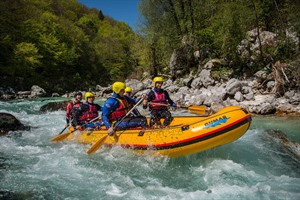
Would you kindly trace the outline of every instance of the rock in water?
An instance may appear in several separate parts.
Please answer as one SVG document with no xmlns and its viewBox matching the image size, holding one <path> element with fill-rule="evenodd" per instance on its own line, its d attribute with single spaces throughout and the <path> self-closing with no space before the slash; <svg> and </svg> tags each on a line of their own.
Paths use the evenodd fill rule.
<svg viewBox="0 0 300 200">
<path fill-rule="evenodd" d="M 9 131 L 24 130 L 29 130 L 30 128 L 31 127 L 25 126 L 17 119 L 17 118 L 12 115 L 8 113 L 0 113 L 0 135 L 3 135 L 9 132 Z"/>
<path fill-rule="evenodd" d="M 296 142 L 289 141 L 286 135 L 282 132 L 278 130 L 272 130 L 268 133 L 273 137 L 279 139 L 280 144 L 289 152 L 293 154 L 300 160 L 300 143 Z"/>
<path fill-rule="evenodd" d="M 40 109 L 40 111 L 47 112 L 45 111 L 50 111 L 65 110 L 67 105 L 69 101 L 64 101 L 60 102 L 50 102 L 45 105 L 43 105 Z"/>
</svg>

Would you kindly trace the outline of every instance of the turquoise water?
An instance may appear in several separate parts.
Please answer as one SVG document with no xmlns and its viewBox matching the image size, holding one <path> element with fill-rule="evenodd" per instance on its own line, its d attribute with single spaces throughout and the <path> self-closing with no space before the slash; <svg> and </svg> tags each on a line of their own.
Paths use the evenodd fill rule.
<svg viewBox="0 0 300 200">
<path fill-rule="evenodd" d="M 245 135 L 233 143 L 212 149 L 198 154 L 177 158 L 157 157 L 135 154 L 117 147 L 110 149 L 101 148 L 95 154 L 87 155 L 86 152 L 91 146 L 69 142 L 53 143 L 49 141 L 63 129 L 65 124 L 64 111 L 59 111 L 44 113 L 39 111 L 40 107 L 54 99 L 37 99 L 35 100 L 18 100 L 7 102 L 0 102 L 0 112 L 8 112 L 17 117 L 23 124 L 35 127 L 28 131 L 15 131 L 6 136 L 0 138 L 0 199 L 146 199 L 223 199 L 300 199 L 300 162 L 298 158 L 284 148 L 277 140 L 270 136 L 270 129 L 279 130 L 285 133 L 291 141 L 300 141 L 300 117 L 254 117 L 252 125 Z M 175 115 L 188 114 L 176 110 Z M 58 98 L 54 101 L 62 100 Z"/>
</svg>

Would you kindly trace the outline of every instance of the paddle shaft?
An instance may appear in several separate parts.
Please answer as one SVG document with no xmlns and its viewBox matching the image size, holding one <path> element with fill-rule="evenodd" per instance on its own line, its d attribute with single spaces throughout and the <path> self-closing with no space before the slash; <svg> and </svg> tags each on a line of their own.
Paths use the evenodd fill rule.
<svg viewBox="0 0 300 200">
<path fill-rule="evenodd" d="M 68 126 L 63 127 L 65 128 L 57 135 L 61 135 L 65 130 L 65 129 L 69 127 L 69 123 Z"/>
<path fill-rule="evenodd" d="M 203 115 L 206 111 L 206 107 L 204 106 L 191 106 L 187 107 L 183 106 L 180 106 L 180 108 L 188 110 L 191 112 L 196 112 L 196 113 L 200 112 L 202 114 L 203 112 Z M 149 102 L 148 104 L 152 105 L 167 106 L 169 107 L 170 105 L 165 104 L 155 103 Z"/>
<path fill-rule="evenodd" d="M 105 136 L 101 138 L 93 145 L 92 146 L 87 152 L 89 154 L 90 154 L 97 151 L 99 149 L 106 139 L 108 135 L 105 135 Z M 113 128 L 114 132 L 116 128 L 132 111 L 143 101 L 143 98 L 141 98 L 126 114 L 121 120 L 117 122 Z"/>
<path fill-rule="evenodd" d="M 59 136 L 56 137 L 51 140 L 52 142 L 56 142 L 61 141 L 67 138 L 69 135 L 78 130 L 78 129 L 75 128 L 73 131 L 69 132 L 66 133 L 61 135 L 60 133 Z M 102 116 L 99 116 L 95 118 L 90 121 L 91 122 L 95 121 L 96 120 Z M 83 127 L 87 125 L 87 124 L 82 125 L 84 126 L 80 126 Z M 66 126 L 63 131 L 61 133 L 67 128 Z"/>
<path fill-rule="evenodd" d="M 81 127 L 82 128 L 86 126 L 88 124 L 95 121 L 101 117 L 100 114 L 99 116 L 93 119 L 87 123 L 79 127 Z M 79 130 L 75 128 L 71 133 L 72 133 L 77 130 Z"/>
<path fill-rule="evenodd" d="M 65 130 L 67 128 L 71 125 L 69 124 L 72 123 L 73 119 L 71 119 L 70 123 L 66 124 L 68 125 L 64 127 L 64 129 L 57 135 L 61 135 Z"/>
<path fill-rule="evenodd" d="M 113 129 L 114 131 L 116 127 L 130 114 L 143 100 L 143 98 L 141 98 L 131 109 L 127 112 L 125 116 L 114 125 Z"/>
<path fill-rule="evenodd" d="M 152 105 L 156 105 L 165 106 L 169 107 L 171 105 L 166 104 L 156 103 L 149 102 L 148 104 Z M 202 108 L 202 106 L 191 106 L 187 107 L 183 106 L 180 106 L 180 108 L 187 109 L 191 109 L 191 107 L 197 107 Z"/>
<path fill-rule="evenodd" d="M 170 107 L 175 107 L 167 104 L 155 103 L 149 102 L 148 104 L 152 105 L 156 105 Z M 181 107 L 180 105 L 180 108 L 188 109 L 188 107 Z"/>
<path fill-rule="evenodd" d="M 101 116 L 99 114 L 99 116 L 95 118 L 88 122 L 89 123 L 93 122 L 100 118 Z"/>
</svg>

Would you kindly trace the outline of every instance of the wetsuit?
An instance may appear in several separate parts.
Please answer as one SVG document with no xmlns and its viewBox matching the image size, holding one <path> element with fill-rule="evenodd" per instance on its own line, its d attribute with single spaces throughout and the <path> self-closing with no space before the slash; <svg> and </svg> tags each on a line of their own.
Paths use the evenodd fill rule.
<svg viewBox="0 0 300 200">
<path fill-rule="evenodd" d="M 117 129 L 123 129 L 136 127 L 141 126 L 143 127 L 147 126 L 146 118 L 143 116 L 134 116 L 130 115 L 127 117 L 120 123 L 119 122 L 126 114 L 131 108 L 130 105 L 135 105 L 136 101 L 132 98 L 127 96 L 121 97 L 118 94 L 114 93 L 111 97 L 106 100 L 102 109 L 102 118 L 104 125 L 105 123 L 106 128 L 109 128 L 117 124 L 116 130 Z"/>
</svg>

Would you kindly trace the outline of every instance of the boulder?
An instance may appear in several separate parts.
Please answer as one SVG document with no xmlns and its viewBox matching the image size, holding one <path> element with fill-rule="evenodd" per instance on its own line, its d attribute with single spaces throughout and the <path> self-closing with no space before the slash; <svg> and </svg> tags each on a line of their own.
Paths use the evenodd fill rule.
<svg viewBox="0 0 300 200">
<path fill-rule="evenodd" d="M 126 86 L 128 86 L 132 88 L 132 90 L 133 94 L 134 94 L 142 90 L 146 89 L 146 88 L 143 83 L 143 82 L 140 81 L 136 79 L 129 79 L 125 81 Z"/>
<path fill-rule="evenodd" d="M 232 95 L 236 95 L 234 94 L 242 89 L 242 85 L 240 81 L 237 79 L 231 79 L 227 82 L 226 87 L 226 89 L 225 87 L 227 94 Z"/>
<path fill-rule="evenodd" d="M 10 131 L 24 130 L 28 130 L 31 128 L 27 126 L 25 126 L 14 116 L 8 113 L 0 113 L 0 135 L 3 135 L 9 132 Z"/>
<path fill-rule="evenodd" d="M 60 102 L 50 102 L 44 105 L 40 108 L 40 111 L 45 112 L 50 111 L 65 110 L 67 105 L 69 101 L 64 101 Z"/>
<path fill-rule="evenodd" d="M 281 131 L 279 130 L 269 130 L 268 133 L 275 141 L 279 144 L 288 152 L 293 154 L 296 158 L 300 159 L 300 143 L 296 142 L 289 141 L 288 137 Z"/>
<path fill-rule="evenodd" d="M 42 97 L 46 96 L 46 93 L 44 89 L 36 85 L 33 85 L 31 88 L 31 95 L 30 93 L 29 98 L 35 98 Z"/>
</svg>

